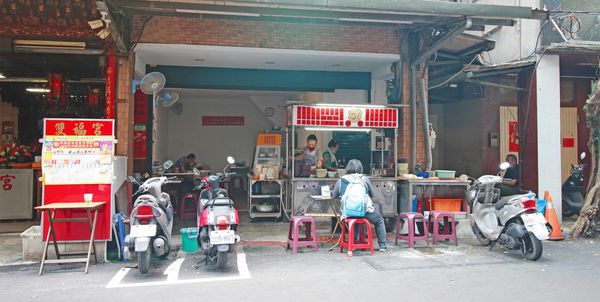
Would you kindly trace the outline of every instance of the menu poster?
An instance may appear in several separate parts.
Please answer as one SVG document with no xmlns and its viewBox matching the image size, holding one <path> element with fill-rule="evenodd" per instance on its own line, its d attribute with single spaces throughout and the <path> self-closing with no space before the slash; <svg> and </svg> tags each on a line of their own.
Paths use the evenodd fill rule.
<svg viewBox="0 0 600 302">
<path fill-rule="evenodd" d="M 111 236 L 111 224 L 112 202 L 111 189 L 113 177 L 113 157 L 115 149 L 114 128 L 114 120 L 96 119 L 44 119 L 44 133 L 42 153 L 42 168 L 43 204 L 48 204 L 56 202 L 83 202 L 83 195 L 89 193 L 93 194 L 93 202 L 106 202 L 105 207 L 99 210 L 96 230 L 96 240 L 109 240 Z M 89 228 L 79 223 L 58 223 L 54 225 L 58 241 L 70 241 L 89 240 Z M 86 212 L 78 211 L 64 214 L 69 217 L 87 217 Z M 44 240 L 48 230 L 48 220 L 43 218 L 43 232 Z M 62 213 L 57 212 L 57 218 L 61 218 Z"/>
</svg>

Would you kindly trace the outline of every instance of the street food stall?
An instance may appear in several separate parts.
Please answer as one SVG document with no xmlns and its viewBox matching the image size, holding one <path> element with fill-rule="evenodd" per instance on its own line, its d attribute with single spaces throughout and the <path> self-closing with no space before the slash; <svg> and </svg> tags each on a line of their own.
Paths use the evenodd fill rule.
<svg viewBox="0 0 600 302">
<path fill-rule="evenodd" d="M 332 138 L 337 133 L 361 132 L 367 135 L 360 136 L 364 141 L 346 141 L 344 147 L 359 143 L 370 146 L 362 151 L 360 160 L 363 165 L 364 172 L 369 178 L 373 186 L 374 192 L 373 203 L 384 217 L 395 217 L 397 213 L 397 170 L 395 166 L 397 162 L 398 116 L 398 108 L 375 105 L 348 105 L 326 104 L 304 105 L 296 104 L 288 107 L 288 146 L 287 167 L 291 167 L 291 185 L 290 189 L 291 197 L 291 210 L 292 214 L 304 213 L 331 214 L 332 210 L 327 204 L 317 201 L 310 196 L 321 195 L 322 190 L 332 190 L 336 182 L 345 170 L 340 169 L 338 173 L 324 173 L 322 169 L 311 169 L 304 166 L 295 159 L 298 142 L 303 142 L 306 137 L 299 137 L 299 132 L 306 135 L 321 132 L 324 138 L 328 133 Z"/>
</svg>

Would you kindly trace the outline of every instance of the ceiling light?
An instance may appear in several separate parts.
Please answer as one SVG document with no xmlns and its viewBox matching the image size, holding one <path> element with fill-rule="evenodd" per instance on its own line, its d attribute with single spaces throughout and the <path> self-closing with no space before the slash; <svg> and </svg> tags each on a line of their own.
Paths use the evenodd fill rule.
<svg viewBox="0 0 600 302">
<path fill-rule="evenodd" d="M 379 23 L 400 24 L 413 24 L 413 22 L 411 21 L 396 20 L 376 19 L 372 19 L 352 18 L 338 18 L 339 21 L 354 22 L 375 23 Z"/>
<path fill-rule="evenodd" d="M 335 67 L 339 67 L 343 65 L 339 64 L 331 64 L 330 66 Z"/>
<path fill-rule="evenodd" d="M 193 60 L 197 62 L 201 62 L 205 61 L 205 59 L 197 58 Z"/>
<path fill-rule="evenodd" d="M 323 127 L 305 127 L 304 129 L 307 131 L 338 131 L 357 132 L 369 132 L 372 130 L 369 128 L 349 128 Z"/>
<path fill-rule="evenodd" d="M 452 83 L 448 85 L 450 88 L 457 88 L 458 86 L 458 84 L 454 83 Z"/>
<path fill-rule="evenodd" d="M 4 79 L 7 77 L 5 76 L 4 76 L 1 72 L 0 75 L 0 79 Z"/>
<path fill-rule="evenodd" d="M 27 47 L 54 47 L 73 48 L 84 49 L 86 46 L 85 42 L 63 41 L 38 40 L 24 40 L 18 39 L 13 42 L 14 46 Z"/>
<path fill-rule="evenodd" d="M 203 14 L 218 15 L 240 16 L 259 17 L 260 17 L 260 14 L 256 13 L 237 12 L 217 11 L 202 10 L 186 9 L 176 9 L 175 11 L 179 13 Z"/>
<path fill-rule="evenodd" d="M 266 61 L 268 62 L 264 62 L 264 63 L 269 65 L 276 64 L 276 62 L 270 61 Z"/>
<path fill-rule="evenodd" d="M 98 19 L 98 20 L 89 21 L 88 23 L 91 28 L 92 29 L 96 29 L 100 28 L 104 26 L 104 24 L 102 20 Z"/>
<path fill-rule="evenodd" d="M 50 90 L 46 88 L 42 88 L 30 87 L 31 88 L 26 88 L 26 91 L 32 93 L 46 93 L 50 92 Z"/>
<path fill-rule="evenodd" d="M 582 66 L 588 66 L 595 67 L 599 67 L 599 63 L 577 63 L 577 65 Z"/>
</svg>

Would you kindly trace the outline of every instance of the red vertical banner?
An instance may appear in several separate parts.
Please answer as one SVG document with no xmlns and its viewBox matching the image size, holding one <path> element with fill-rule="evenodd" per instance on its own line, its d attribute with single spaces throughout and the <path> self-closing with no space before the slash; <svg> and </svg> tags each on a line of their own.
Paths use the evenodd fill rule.
<svg viewBox="0 0 600 302">
<path fill-rule="evenodd" d="M 115 53 L 110 50 L 107 56 L 106 81 L 106 90 L 105 97 L 106 104 L 105 119 L 114 119 L 115 117 L 116 92 L 117 78 L 117 59 Z"/>
<path fill-rule="evenodd" d="M 148 112 L 147 95 L 142 92 L 137 85 L 136 90 L 134 97 L 134 159 L 147 159 L 147 130 L 146 126 L 148 119 Z"/>
<path fill-rule="evenodd" d="M 511 152 L 518 153 L 519 151 L 518 122 L 516 121 L 509 121 L 509 152 Z"/>
</svg>

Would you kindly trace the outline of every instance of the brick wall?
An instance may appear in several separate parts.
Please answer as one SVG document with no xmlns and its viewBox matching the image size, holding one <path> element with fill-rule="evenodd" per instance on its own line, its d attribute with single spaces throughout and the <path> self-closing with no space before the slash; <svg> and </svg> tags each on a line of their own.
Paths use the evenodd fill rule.
<svg viewBox="0 0 600 302">
<path fill-rule="evenodd" d="M 134 68 L 135 56 L 133 53 L 128 57 L 119 57 L 117 63 L 117 68 L 118 72 L 117 79 L 117 95 L 116 114 L 117 140 L 116 155 L 124 156 L 128 156 L 128 173 L 133 171 L 133 126 L 134 102 L 133 95 L 131 91 L 131 84 L 134 74 Z"/>
<path fill-rule="evenodd" d="M 134 16 L 134 37 L 139 37 L 141 43 L 161 43 L 245 47 L 295 49 L 330 51 L 378 53 L 399 53 L 399 44 L 402 37 L 402 32 L 391 26 L 358 26 L 311 24 L 221 19 L 210 19 L 158 16 L 153 17 L 144 25 L 147 16 Z M 411 139 L 410 108 L 402 108 L 401 113 L 401 126 L 399 130 L 398 158 L 410 161 Z M 417 105 L 417 157 L 416 161 L 424 165 L 425 161 L 425 148 L 420 105 L 420 92 Z M 405 64 L 403 104 L 410 104 L 409 68 Z M 143 33 L 140 37 L 140 31 L 143 27 Z"/>
<path fill-rule="evenodd" d="M 153 16 L 144 28 L 139 42 L 154 43 L 208 45 L 266 48 L 297 49 L 328 51 L 363 52 L 372 53 L 398 53 L 400 39 L 396 29 L 391 26 L 355 26 L 256 21 L 221 19 L 208 19 L 162 16 Z M 134 21 L 134 37 L 138 37 L 146 16 L 135 16 Z"/>
<path fill-rule="evenodd" d="M 399 132 L 398 153 L 398 159 L 403 159 L 410 163 L 411 149 L 411 107 L 403 107 L 401 110 L 401 120 Z M 426 163 L 425 142 L 425 137 L 422 125 L 421 95 L 419 81 L 417 83 L 417 110 L 416 130 L 417 135 L 416 162 L 421 164 L 421 167 L 424 168 Z M 403 95 L 402 104 L 410 106 L 411 93 L 410 92 L 410 77 L 408 64 L 405 64 L 404 68 L 403 85 L 404 90 Z M 422 74 L 423 70 L 417 70 L 417 77 Z M 428 82 L 428 74 L 425 72 L 426 85 Z M 409 167 L 409 169 L 412 173 L 413 167 Z"/>
</svg>

